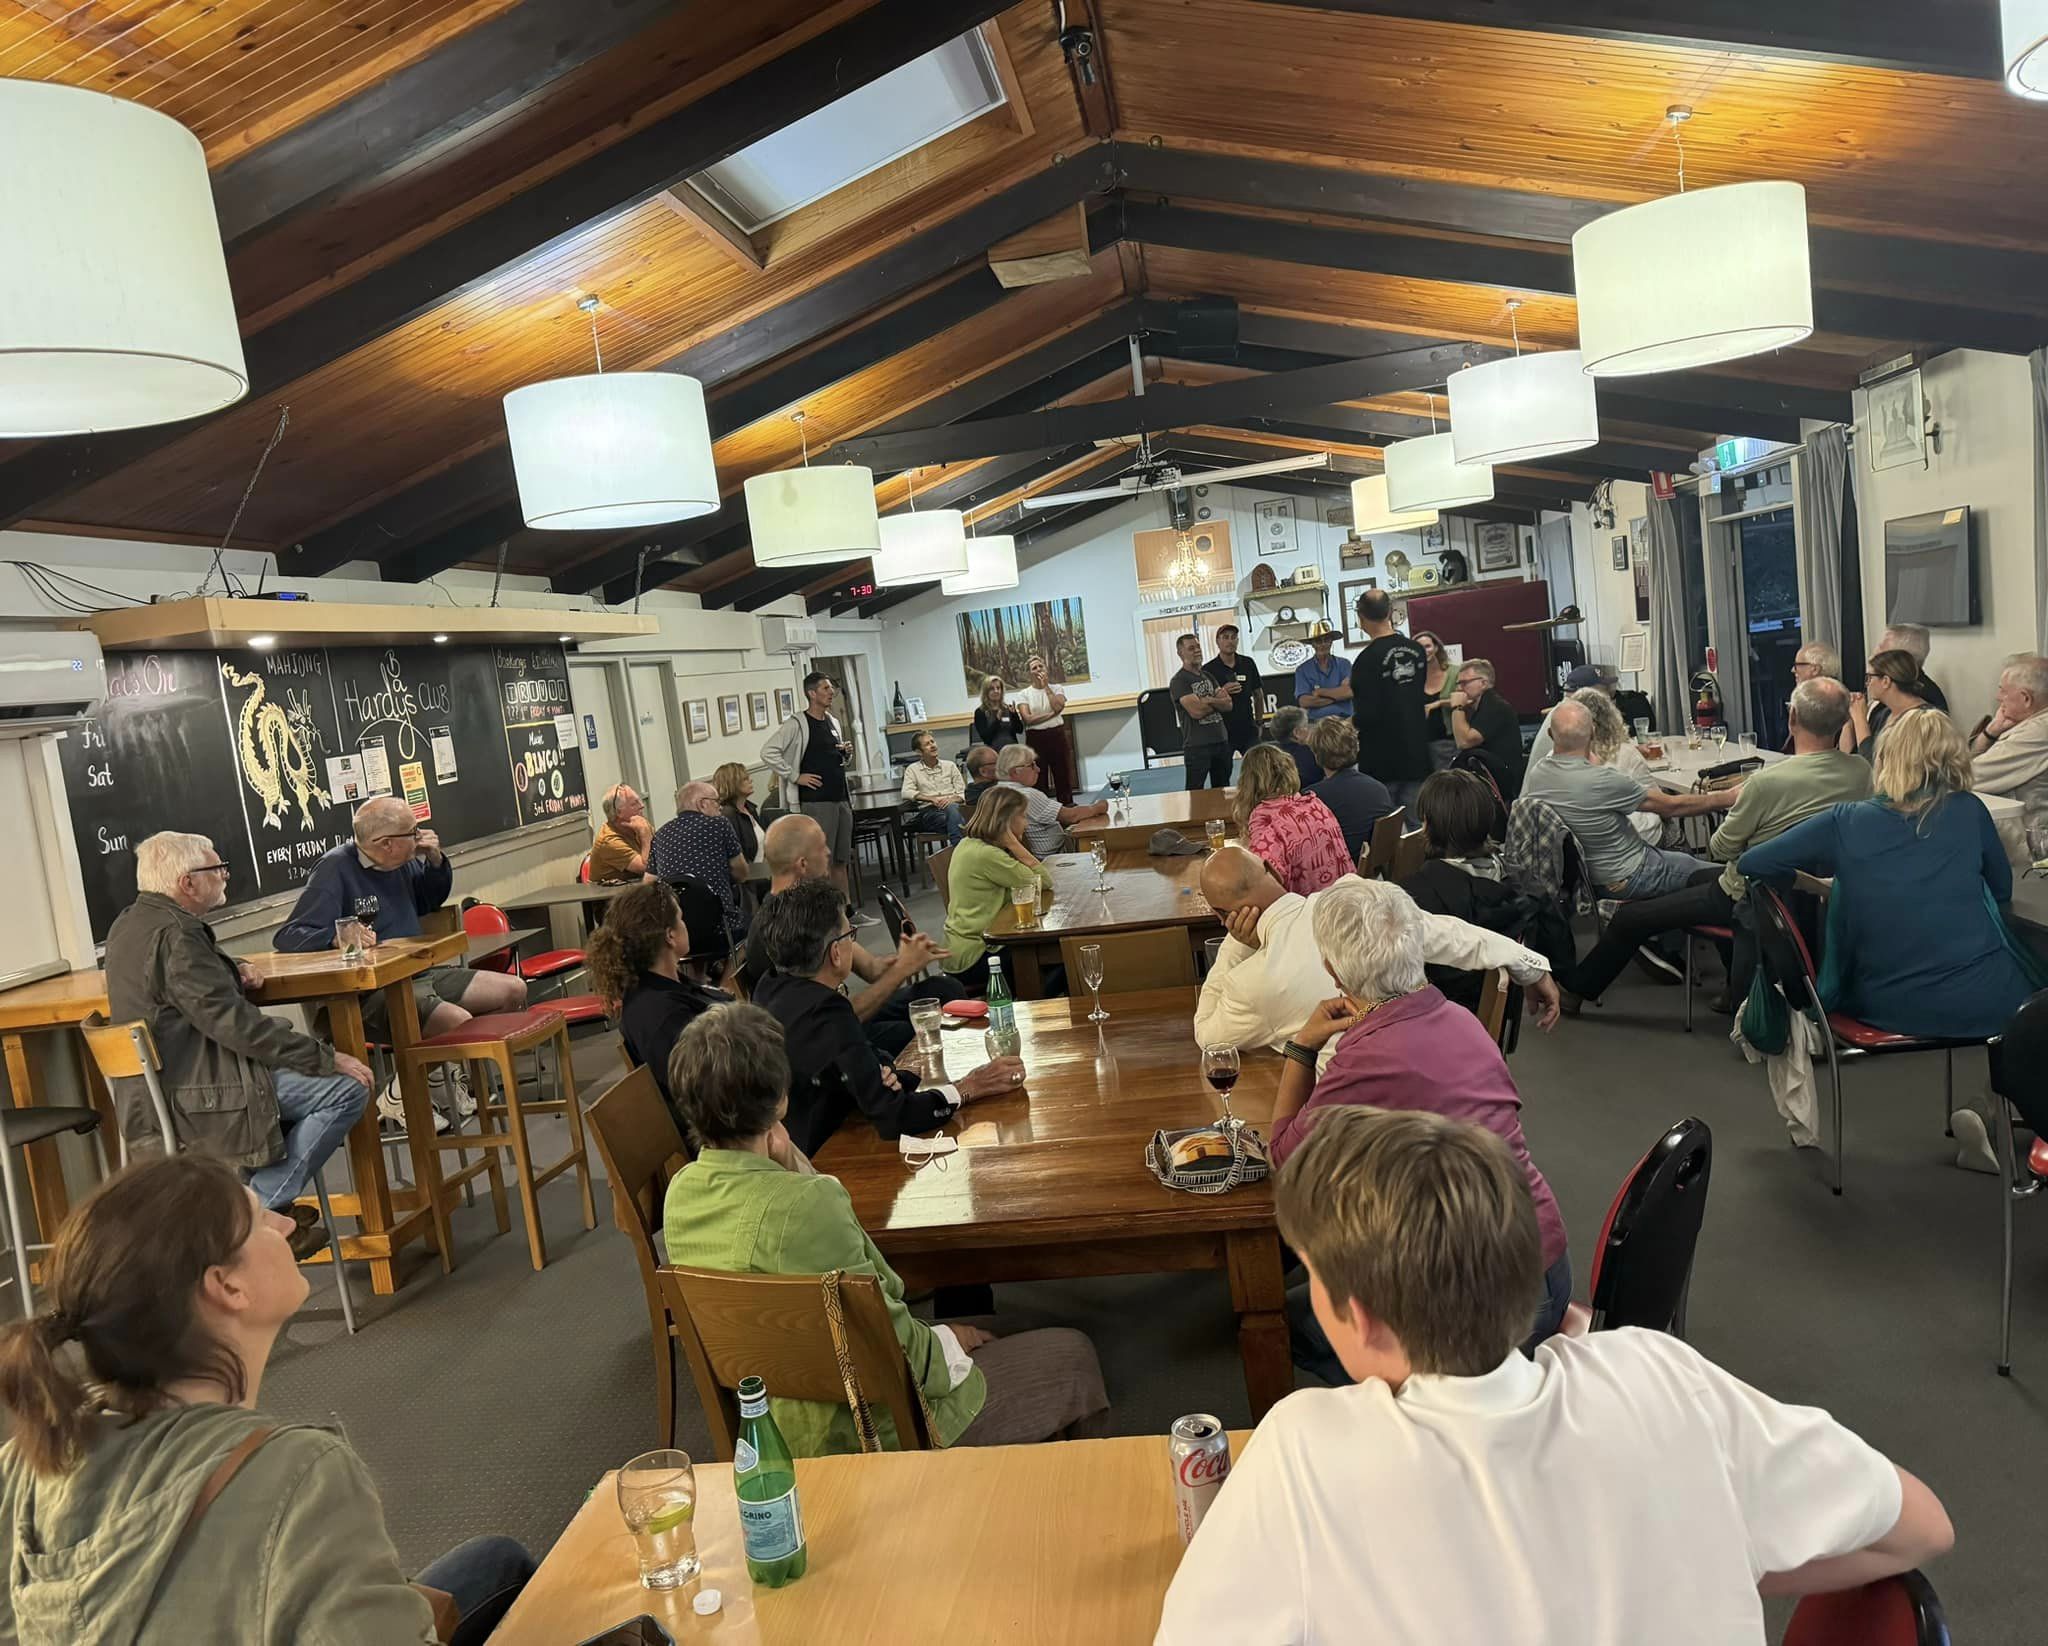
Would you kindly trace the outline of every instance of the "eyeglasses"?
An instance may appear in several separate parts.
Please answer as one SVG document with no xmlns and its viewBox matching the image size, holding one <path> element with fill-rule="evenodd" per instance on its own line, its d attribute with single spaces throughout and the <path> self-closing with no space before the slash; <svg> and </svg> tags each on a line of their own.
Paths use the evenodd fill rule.
<svg viewBox="0 0 2048 1646">
<path fill-rule="evenodd" d="M 379 835 L 373 838 L 373 844 L 380 844 L 398 840 L 417 840 L 420 831 L 416 828 L 410 830 Z"/>
<path fill-rule="evenodd" d="M 230 873 L 230 867 L 225 862 L 197 866 L 186 872 L 194 874 L 218 873 L 224 876 Z"/>
<path fill-rule="evenodd" d="M 856 935 L 856 929 L 850 925 L 848 928 L 840 932 L 831 940 L 833 944 L 854 939 Z"/>
</svg>

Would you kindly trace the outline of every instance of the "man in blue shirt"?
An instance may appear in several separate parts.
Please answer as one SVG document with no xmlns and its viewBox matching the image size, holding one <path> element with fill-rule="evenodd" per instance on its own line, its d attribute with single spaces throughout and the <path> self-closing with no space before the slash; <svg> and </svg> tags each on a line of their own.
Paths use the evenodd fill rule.
<svg viewBox="0 0 2048 1646">
<path fill-rule="evenodd" d="M 1349 711 L 1352 694 L 1350 683 L 1351 665 L 1344 657 L 1332 655 L 1336 635 L 1326 622 L 1311 636 L 1314 656 L 1295 670 L 1296 703 L 1307 712 L 1311 722 Z"/>
</svg>

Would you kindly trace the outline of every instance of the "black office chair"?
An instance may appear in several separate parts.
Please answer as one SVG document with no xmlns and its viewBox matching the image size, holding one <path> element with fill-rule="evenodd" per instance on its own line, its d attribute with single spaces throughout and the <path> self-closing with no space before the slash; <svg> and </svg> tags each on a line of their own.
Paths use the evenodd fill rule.
<svg viewBox="0 0 2048 1646">
<path fill-rule="evenodd" d="M 900 945 L 905 932 L 914 928 L 903 902 L 891 889 L 884 885 L 879 889 L 878 898 L 892 944 Z"/>
<path fill-rule="evenodd" d="M 1589 1294 L 1595 1330 L 1637 1326 L 1683 1337 L 1686 1305 L 1698 1234 L 1702 1224 L 1711 1172 L 1712 1136 L 1706 1122 L 1690 1117 L 1667 1130 L 1624 1179 L 1610 1207 L 1594 1252 Z"/>
<path fill-rule="evenodd" d="M 1139 726 L 1145 766 L 1149 768 L 1155 761 L 1179 758 L 1184 754 L 1184 743 L 1172 694 L 1169 688 L 1153 688 L 1140 693 L 1137 706 Z"/>
</svg>

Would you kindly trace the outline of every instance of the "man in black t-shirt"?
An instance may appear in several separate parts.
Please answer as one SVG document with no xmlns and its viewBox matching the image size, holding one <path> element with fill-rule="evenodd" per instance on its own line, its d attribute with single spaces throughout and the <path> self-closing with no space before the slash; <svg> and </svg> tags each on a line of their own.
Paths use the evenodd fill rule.
<svg viewBox="0 0 2048 1646">
<path fill-rule="evenodd" d="M 1259 684 L 1259 671 L 1250 660 L 1239 656 L 1237 649 L 1239 632 L 1235 624 L 1227 624 L 1217 630 L 1218 655 L 1203 665 L 1203 672 L 1220 687 L 1235 682 L 1239 688 L 1223 718 L 1233 752 L 1240 754 L 1257 742 L 1257 720 L 1254 697 Z"/>
<path fill-rule="evenodd" d="M 1394 802 L 1414 818 L 1416 793 L 1431 770 L 1424 705 L 1427 657 L 1421 645 L 1394 629 L 1391 598 L 1385 591 L 1374 589 L 1361 594 L 1357 608 L 1360 626 L 1371 638 L 1352 668 L 1353 716 L 1360 742 L 1358 769 L 1382 781 Z"/>
<path fill-rule="evenodd" d="M 1450 703 L 1450 728 L 1459 752 L 1475 750 L 1482 752 L 1504 799 L 1510 803 L 1519 795 L 1525 764 L 1519 718 L 1512 706 L 1496 689 L 1496 670 L 1491 661 L 1471 658 L 1460 665 Z"/>
</svg>

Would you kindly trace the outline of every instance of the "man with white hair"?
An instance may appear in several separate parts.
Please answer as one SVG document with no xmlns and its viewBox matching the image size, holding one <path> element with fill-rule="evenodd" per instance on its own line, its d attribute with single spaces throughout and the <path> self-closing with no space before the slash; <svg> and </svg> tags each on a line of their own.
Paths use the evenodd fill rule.
<svg viewBox="0 0 2048 1646">
<path fill-rule="evenodd" d="M 1984 721 L 1971 740 L 1973 787 L 1977 793 L 2012 797 L 2029 813 L 2048 802 L 2048 712 L 2048 657 L 2024 654 L 2009 660 L 2001 672 L 1993 714 Z"/>
<path fill-rule="evenodd" d="M 996 766 L 1000 787 L 1015 789 L 1025 797 L 1027 812 L 1024 841 L 1033 854 L 1042 858 L 1066 849 L 1066 826 L 1072 823 L 1108 814 L 1107 799 L 1087 805 L 1063 805 L 1036 787 L 1040 774 L 1039 756 L 1027 745 L 1008 746 L 998 753 Z"/>
<path fill-rule="evenodd" d="M 1915 624 L 1893 624 L 1885 629 L 1872 651 L 1872 655 L 1888 650 L 1899 650 L 1908 653 L 1919 667 L 1922 687 L 1921 694 L 1926 702 L 1944 713 L 1950 709 L 1945 695 L 1925 668 L 1931 645 L 1931 634 L 1926 627 Z"/>
<path fill-rule="evenodd" d="M 647 856 L 652 879 L 673 880 L 690 875 L 702 881 L 718 897 L 730 942 L 737 943 L 745 930 L 746 918 L 741 889 L 746 882 L 747 862 L 735 829 L 720 809 L 714 787 L 706 781 L 690 781 L 678 789 L 675 796 L 676 815 L 654 833 Z"/>
<path fill-rule="evenodd" d="M 1223 920 L 1228 935 L 1202 988 L 1193 1025 L 1199 1045 L 1282 1048 L 1298 1024 L 1329 994 L 1329 978 L 1311 937 L 1314 909 L 1333 887 L 1305 896 L 1288 891 L 1266 863 L 1242 847 L 1229 846 L 1211 854 L 1201 873 L 1201 892 Z M 1424 962 L 1469 972 L 1504 966 L 1533 1002 L 1535 1023 L 1548 1031 L 1555 1023 L 1561 1001 L 1546 958 L 1507 937 L 1459 919 L 1417 910 Z M 1322 1055 L 1327 1063 L 1334 1041 Z"/>
<path fill-rule="evenodd" d="M 294 1219 L 290 1248 L 301 1261 L 329 1243 L 315 1212 L 295 1203 L 365 1109 L 372 1076 L 367 1066 L 263 1012 L 245 994 L 257 981 L 255 973 L 222 951 L 204 915 L 226 902 L 228 868 L 206 836 L 162 831 L 143 841 L 136 850 L 138 897 L 113 921 L 104 955 L 112 1019 L 148 1023 L 160 1060 L 160 1078 L 179 1144 L 221 1157 L 245 1171 L 251 1189 L 268 1208 Z M 132 1140 L 156 1136 L 156 1119 L 145 1092 L 123 1092 L 124 1132 Z"/>
<path fill-rule="evenodd" d="M 1740 796 L 1740 787 L 1718 793 L 1677 795 L 1647 785 L 1615 767 L 1595 764 L 1589 759 L 1594 721 L 1584 705 L 1569 699 L 1552 710 L 1550 725 L 1554 752 L 1528 769 L 1521 798 L 1546 802 L 1556 810 L 1577 842 L 1599 895 L 1625 901 L 1660 896 L 1684 887 L 1694 875 L 1716 866 L 1692 854 L 1648 846 L 1628 822 L 1638 810 L 1669 819 L 1730 810 Z"/>
<path fill-rule="evenodd" d="M 621 783 L 609 787 L 599 798 L 603 819 L 589 855 L 591 881 L 601 884 L 619 884 L 645 878 L 652 825 L 640 796 L 629 784 Z"/>
</svg>

